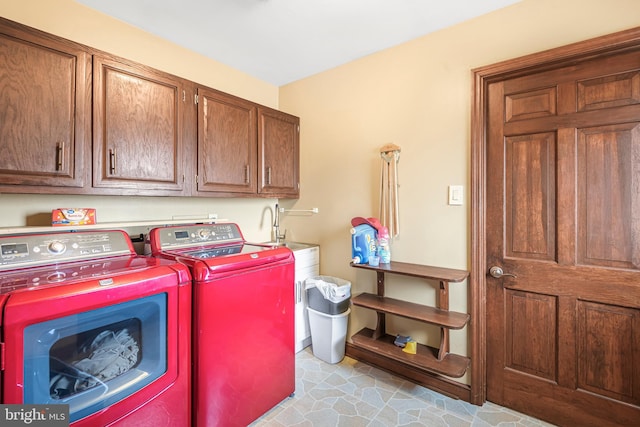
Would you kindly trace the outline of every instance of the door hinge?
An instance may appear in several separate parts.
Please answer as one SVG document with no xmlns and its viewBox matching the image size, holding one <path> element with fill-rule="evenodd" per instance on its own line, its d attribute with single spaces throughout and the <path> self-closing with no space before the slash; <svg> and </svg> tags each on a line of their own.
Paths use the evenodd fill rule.
<svg viewBox="0 0 640 427">
<path fill-rule="evenodd" d="M 298 134 L 300 131 L 300 127 L 301 126 L 297 125 L 297 130 Z"/>
<path fill-rule="evenodd" d="M 194 96 L 194 103 L 197 104 L 198 104 L 199 100 L 199 96 L 200 95 L 196 94 Z"/>
<path fill-rule="evenodd" d="M 182 98 L 183 102 L 186 102 L 186 92 L 185 90 L 181 91 L 183 92 L 183 96 Z"/>
</svg>

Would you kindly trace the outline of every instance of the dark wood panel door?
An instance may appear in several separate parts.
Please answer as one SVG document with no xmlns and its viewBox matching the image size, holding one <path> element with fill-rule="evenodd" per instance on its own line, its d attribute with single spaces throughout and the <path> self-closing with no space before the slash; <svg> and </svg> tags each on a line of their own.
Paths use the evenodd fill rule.
<svg viewBox="0 0 640 427">
<path fill-rule="evenodd" d="M 94 167 L 93 184 L 95 188 L 116 189 L 118 194 L 181 194 L 184 189 L 186 152 L 183 144 L 181 104 L 186 102 L 186 94 L 183 90 L 181 80 L 176 77 L 164 74 L 150 68 L 127 63 L 106 56 L 94 55 L 94 136 Z"/>
<path fill-rule="evenodd" d="M 256 105 L 248 101 L 210 89 L 198 88 L 198 155 L 197 188 L 199 192 L 243 193 L 256 195 L 257 190 L 257 132 Z"/>
<path fill-rule="evenodd" d="M 16 24 L 2 20 L 0 24 L 0 179 L 3 192 L 16 190 L 34 192 L 34 186 L 68 187 L 63 192 L 79 191 L 88 181 L 88 169 L 90 128 L 90 105 L 87 79 L 91 72 L 90 55 L 72 43 L 34 31 L 28 31 Z"/>
<path fill-rule="evenodd" d="M 259 171 L 258 192 L 262 195 L 273 197 L 290 197 L 294 198 L 299 196 L 299 118 L 279 111 L 262 107 L 258 107 L 258 141 L 259 145 L 258 158 Z"/>
<path fill-rule="evenodd" d="M 562 426 L 605 426 L 638 425 L 640 413 L 640 52 L 635 51 L 575 63 L 565 67 L 493 82 L 488 87 L 487 97 L 486 266 L 499 268 L 511 275 L 487 272 L 487 399 Z"/>
</svg>

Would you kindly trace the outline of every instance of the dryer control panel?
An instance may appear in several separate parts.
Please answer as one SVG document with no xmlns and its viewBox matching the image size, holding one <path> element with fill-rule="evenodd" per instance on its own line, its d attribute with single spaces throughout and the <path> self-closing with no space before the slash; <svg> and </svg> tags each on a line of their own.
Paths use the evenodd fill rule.
<svg viewBox="0 0 640 427">
<path fill-rule="evenodd" d="M 233 223 L 219 223 L 217 224 L 199 224 L 158 228 L 151 231 L 154 236 L 154 242 L 159 242 L 160 247 L 153 249 L 162 250 L 190 247 L 196 247 L 204 245 L 242 243 L 244 239 L 238 226 Z"/>
<path fill-rule="evenodd" d="M 31 234 L 0 237 L 0 270 L 12 269 L 79 260 L 94 259 L 119 255 L 135 255 L 135 251 L 127 234 L 121 231 L 93 231 L 89 232 L 74 232 L 43 234 Z"/>
</svg>

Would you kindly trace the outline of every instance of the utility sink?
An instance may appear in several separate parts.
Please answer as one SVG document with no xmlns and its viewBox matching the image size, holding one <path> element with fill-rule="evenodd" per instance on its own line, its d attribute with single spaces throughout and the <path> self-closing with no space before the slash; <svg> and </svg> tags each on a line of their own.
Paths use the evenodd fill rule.
<svg viewBox="0 0 640 427">
<path fill-rule="evenodd" d="M 290 242 L 287 241 L 283 242 L 278 242 L 280 243 L 272 242 L 265 243 L 270 245 L 277 246 L 284 246 L 292 250 L 293 251 L 301 250 L 317 246 L 317 244 L 313 244 L 297 242 Z"/>
</svg>

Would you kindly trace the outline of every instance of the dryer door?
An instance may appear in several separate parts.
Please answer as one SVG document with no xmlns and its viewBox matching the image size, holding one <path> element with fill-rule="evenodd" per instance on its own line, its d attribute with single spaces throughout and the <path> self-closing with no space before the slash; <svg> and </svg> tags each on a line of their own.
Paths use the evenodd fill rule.
<svg viewBox="0 0 640 427">
<path fill-rule="evenodd" d="M 109 408 L 113 421 L 143 404 L 156 393 L 171 384 L 176 378 L 177 307 L 178 287 L 175 281 L 159 287 L 158 280 L 149 279 L 147 283 L 116 283 L 106 286 L 98 281 L 81 285 L 64 286 L 54 289 L 24 292 L 10 296 L 5 310 L 4 329 L 6 340 L 4 391 L 4 403 L 47 404 L 68 404 L 71 423 Z M 115 278 L 110 281 L 126 280 Z"/>
</svg>

